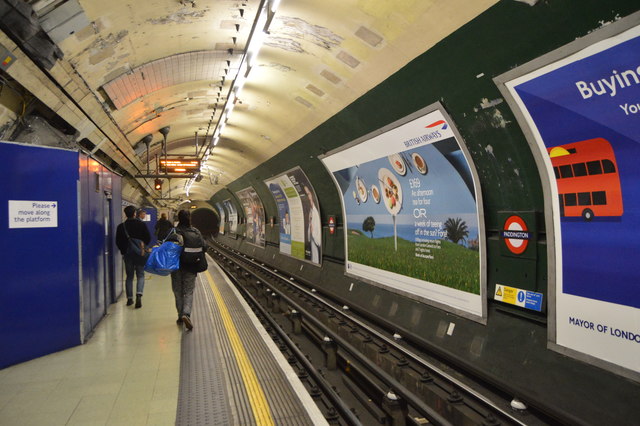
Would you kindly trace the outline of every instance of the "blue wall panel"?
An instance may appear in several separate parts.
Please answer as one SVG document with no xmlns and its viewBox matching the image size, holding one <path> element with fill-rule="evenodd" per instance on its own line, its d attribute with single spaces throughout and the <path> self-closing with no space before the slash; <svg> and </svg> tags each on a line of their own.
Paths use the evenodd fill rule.
<svg viewBox="0 0 640 426">
<path fill-rule="evenodd" d="M 144 209 L 147 215 L 145 223 L 148 229 L 151 236 L 150 245 L 154 245 L 157 241 L 155 234 L 155 226 L 157 222 L 158 217 L 158 213 L 157 209 L 153 208 L 145 207 Z"/>
<path fill-rule="evenodd" d="M 2 279 L 0 286 L 0 368 L 76 345 L 80 343 L 79 317 L 78 213 L 77 208 L 78 152 L 5 143 L 0 143 L 0 156 L 5 164 L 0 169 L 0 240 L 2 244 Z M 9 228 L 8 200 L 57 201 L 58 221 L 57 227 L 43 228 Z"/>
<path fill-rule="evenodd" d="M 88 158 L 81 154 L 79 159 L 80 205 L 79 219 L 81 224 L 85 221 L 84 217 L 89 208 L 89 200 L 87 194 L 89 190 L 89 186 L 88 181 L 89 177 Z M 82 331 L 83 337 L 87 336 L 91 329 L 91 317 L 92 305 L 91 301 L 93 296 L 90 285 L 85 284 L 85 279 L 86 272 L 83 264 L 82 271 L 82 313 L 83 327 Z M 87 261 L 83 258 L 81 258 L 84 264 Z M 86 236 L 82 236 L 83 241 Z"/>
<path fill-rule="evenodd" d="M 113 205 L 113 181 L 121 179 L 91 158 L 81 155 L 80 162 L 81 197 L 82 203 L 81 213 L 82 273 L 83 305 L 83 333 L 86 338 L 105 315 L 109 303 L 113 302 L 115 293 L 113 288 L 116 277 L 115 266 L 115 260 L 111 259 L 113 251 L 112 246 L 116 228 L 112 228 L 114 220 L 118 221 L 120 217 Z"/>
<path fill-rule="evenodd" d="M 121 189 L 121 177 L 113 173 L 107 169 L 103 167 L 103 189 L 111 198 L 106 201 L 106 206 L 109 210 L 106 218 L 106 226 L 108 227 L 105 233 L 106 241 L 105 253 L 108 253 L 109 262 L 108 266 L 109 270 L 107 285 L 107 304 L 115 303 L 122 290 L 122 259 L 115 243 L 115 232 L 118 224 L 122 222 Z"/>
<path fill-rule="evenodd" d="M 111 301 L 113 304 L 122 293 L 124 288 L 123 269 L 124 267 L 122 257 L 118 249 L 115 244 L 115 233 L 118 225 L 124 220 L 124 216 L 122 204 L 122 180 L 120 176 L 113 174 L 112 179 L 112 198 L 111 207 L 112 211 L 111 215 L 112 243 L 112 250 L 111 250 L 114 262 L 114 278 L 115 286 L 113 292 L 115 298 Z"/>
</svg>

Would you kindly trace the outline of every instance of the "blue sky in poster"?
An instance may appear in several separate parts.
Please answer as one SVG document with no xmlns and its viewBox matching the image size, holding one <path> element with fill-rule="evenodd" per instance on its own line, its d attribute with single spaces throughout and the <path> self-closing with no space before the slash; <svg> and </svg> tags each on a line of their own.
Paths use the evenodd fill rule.
<svg viewBox="0 0 640 426">
<path fill-rule="evenodd" d="M 397 226 L 398 236 L 410 241 L 414 241 L 417 220 L 414 216 L 414 208 L 426 208 L 426 220 L 445 222 L 449 218 L 463 218 L 469 229 L 468 239 L 478 239 L 478 229 L 476 205 L 474 196 L 458 171 L 452 164 L 464 164 L 463 173 L 470 173 L 461 151 L 455 151 L 449 154 L 449 161 L 434 145 L 448 142 L 448 140 L 404 151 L 404 156 L 409 164 L 405 177 L 393 172 L 402 188 L 402 207 L 397 217 Z M 393 236 L 393 221 L 392 216 L 385 207 L 382 198 L 378 204 L 373 200 L 371 185 L 377 185 L 379 189 L 378 171 L 382 168 L 393 171 L 387 156 L 353 167 L 348 170 L 338 171 L 342 176 L 350 176 L 349 183 L 344 194 L 344 202 L 349 228 L 361 230 L 363 221 L 369 216 L 374 216 L 376 223 L 374 238 Z M 358 204 L 352 193 L 356 190 L 356 178 L 363 180 L 368 191 L 367 201 Z M 418 172 L 416 166 L 411 159 L 414 152 L 423 157 L 428 167 L 428 173 L 424 175 Z M 418 190 L 433 190 L 433 195 L 414 197 L 411 192 Z M 430 205 L 413 205 L 413 199 L 430 198 Z"/>
<path fill-rule="evenodd" d="M 640 113 L 629 113 L 629 105 L 637 105 L 640 101 L 640 76 L 637 72 L 640 61 L 640 39 L 636 38 L 528 81 L 515 87 L 536 125 L 547 147 L 596 138 L 603 138 L 609 141 L 614 151 L 620 176 L 624 209 L 622 217 L 596 217 L 590 223 L 578 218 L 562 218 L 563 291 L 568 294 L 640 308 L 640 287 L 636 271 L 640 250 L 640 241 L 637 230 L 640 226 L 640 131 Z M 606 91 L 598 96 L 592 89 L 601 91 L 601 87 Z"/>
<path fill-rule="evenodd" d="M 290 211 L 287 199 L 284 193 L 281 188 L 278 184 L 270 183 L 269 188 L 277 205 L 279 220 L 280 228 L 280 242 L 289 244 L 291 243 L 290 226 L 289 227 L 289 233 L 286 232 L 285 219 L 285 214 Z"/>
</svg>

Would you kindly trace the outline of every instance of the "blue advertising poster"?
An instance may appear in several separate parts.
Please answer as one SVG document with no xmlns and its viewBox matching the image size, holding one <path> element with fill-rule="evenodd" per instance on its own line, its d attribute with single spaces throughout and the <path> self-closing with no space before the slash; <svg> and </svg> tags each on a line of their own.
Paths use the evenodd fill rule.
<svg viewBox="0 0 640 426">
<path fill-rule="evenodd" d="M 219 233 L 224 235 L 225 231 L 226 213 L 224 207 L 219 203 L 220 202 L 216 203 L 216 209 L 218 210 L 220 217 Z"/>
<path fill-rule="evenodd" d="M 228 218 L 229 228 L 228 230 L 230 234 L 235 235 L 237 234 L 238 218 L 237 211 L 233 203 L 230 199 L 228 199 L 223 201 L 224 208 L 228 213 Z"/>
<path fill-rule="evenodd" d="M 546 167 L 540 172 L 547 174 L 551 183 L 553 213 L 556 226 L 557 275 L 556 279 L 558 344 L 640 371 L 640 275 L 637 268 L 640 250 L 640 239 L 634 237 L 640 224 L 640 69 L 640 33 L 637 27 L 603 41 L 506 84 L 534 134 Z M 580 320 L 592 324 L 592 328 L 579 326 Z"/>
<path fill-rule="evenodd" d="M 280 223 L 279 231 L 280 243 L 280 249 L 288 254 L 291 254 L 291 222 L 290 207 L 284 192 L 278 183 L 269 183 L 269 189 L 272 194 L 277 206 Z"/>
<path fill-rule="evenodd" d="M 314 189 L 306 175 L 300 168 L 296 167 L 272 179 L 265 181 L 274 198 L 278 209 L 280 225 L 280 252 L 316 264 L 320 264 L 322 255 L 322 229 L 319 205 Z"/>
<path fill-rule="evenodd" d="M 342 196 L 346 233 L 347 273 L 365 278 L 395 289 L 475 315 L 482 316 L 481 238 L 478 196 L 470 164 L 453 131 L 451 122 L 439 111 L 435 111 L 370 138 L 354 146 L 323 158 L 326 167 L 333 176 Z"/>
<path fill-rule="evenodd" d="M 244 210 L 246 219 L 246 234 L 245 236 L 248 242 L 263 247 L 265 246 L 265 214 L 263 205 L 258 195 L 252 187 L 250 187 L 243 190 L 236 192 L 236 194 Z"/>
</svg>

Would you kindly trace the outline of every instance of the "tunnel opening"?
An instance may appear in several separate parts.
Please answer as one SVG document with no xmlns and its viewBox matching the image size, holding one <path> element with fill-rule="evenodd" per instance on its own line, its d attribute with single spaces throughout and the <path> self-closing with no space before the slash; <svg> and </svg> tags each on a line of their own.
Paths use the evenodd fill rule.
<svg viewBox="0 0 640 426">
<path fill-rule="evenodd" d="M 204 238 L 212 237 L 216 237 L 219 231 L 219 225 L 220 221 L 217 213 L 210 209 L 206 208 L 198 208 L 192 212 L 191 218 L 192 222 L 192 225 L 200 230 Z"/>
</svg>

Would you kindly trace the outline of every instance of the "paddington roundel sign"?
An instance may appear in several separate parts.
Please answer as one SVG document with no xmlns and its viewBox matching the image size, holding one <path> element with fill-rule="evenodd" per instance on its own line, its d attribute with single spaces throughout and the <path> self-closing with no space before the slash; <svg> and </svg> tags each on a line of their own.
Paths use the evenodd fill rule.
<svg viewBox="0 0 640 426">
<path fill-rule="evenodd" d="M 331 236 L 332 235 L 334 234 L 336 226 L 335 222 L 335 218 L 334 216 L 330 216 L 329 218 L 328 225 Z"/>
<path fill-rule="evenodd" d="M 512 215 L 506 219 L 503 229 L 501 234 L 508 249 L 511 253 L 518 255 L 523 253 L 527 248 L 530 237 L 530 233 L 525 222 L 520 216 Z"/>
</svg>

